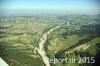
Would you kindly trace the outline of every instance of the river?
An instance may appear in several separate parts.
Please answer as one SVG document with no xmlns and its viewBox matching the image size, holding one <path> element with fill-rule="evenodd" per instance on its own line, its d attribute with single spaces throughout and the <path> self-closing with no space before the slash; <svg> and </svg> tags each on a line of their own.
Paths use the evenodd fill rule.
<svg viewBox="0 0 100 66">
<path fill-rule="evenodd" d="M 46 52 L 44 48 L 44 43 L 46 42 L 47 38 L 48 35 L 55 30 L 62 26 L 70 26 L 68 25 L 70 24 L 66 25 L 57 26 L 51 29 L 50 30 L 43 34 L 42 38 L 40 38 L 39 46 L 40 47 L 35 49 L 39 51 L 38 52 L 41 57 L 43 61 L 46 66 L 51 66 L 49 62 L 49 58 L 46 56 Z"/>
</svg>

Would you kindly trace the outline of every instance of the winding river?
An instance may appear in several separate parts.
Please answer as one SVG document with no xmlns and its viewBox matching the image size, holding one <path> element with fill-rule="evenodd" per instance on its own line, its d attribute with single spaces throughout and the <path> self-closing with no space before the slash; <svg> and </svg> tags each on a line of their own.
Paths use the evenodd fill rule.
<svg viewBox="0 0 100 66">
<path fill-rule="evenodd" d="M 66 25 L 57 26 L 51 29 L 50 30 L 43 34 L 42 38 L 40 38 L 39 47 L 40 48 L 36 48 L 36 49 L 41 57 L 43 61 L 46 66 L 51 66 L 49 62 L 49 59 L 46 55 L 46 53 L 44 47 L 44 43 L 46 42 L 47 38 L 48 35 L 55 30 L 62 26 L 70 26 L 68 25 L 70 24 Z"/>
</svg>

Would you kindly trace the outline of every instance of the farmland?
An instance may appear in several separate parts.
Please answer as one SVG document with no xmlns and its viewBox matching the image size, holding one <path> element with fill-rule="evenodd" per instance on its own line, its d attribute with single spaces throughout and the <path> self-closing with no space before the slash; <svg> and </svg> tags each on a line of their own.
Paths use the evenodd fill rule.
<svg viewBox="0 0 100 66">
<path fill-rule="evenodd" d="M 68 16 L 64 15 L 62 16 L 58 15 L 48 16 L 50 15 L 45 16 L 41 16 L 37 15 L 39 16 L 34 16 L 26 17 L 22 16 L 18 17 L 0 17 L 0 57 L 1 57 L 11 66 L 43 66 L 44 64 L 42 59 L 38 51 L 35 51 L 35 48 L 39 48 L 39 42 L 43 35 L 51 29 L 57 26 L 61 26 L 62 27 L 58 28 L 53 31 L 48 35 L 47 34 L 47 38 L 44 44 L 44 48 L 47 56 L 49 58 L 55 58 L 59 59 L 60 58 L 64 58 L 68 57 L 69 58 L 74 57 L 72 58 L 85 57 L 95 57 L 96 60 L 96 58 L 100 52 L 100 30 L 100 15 L 77 15 L 73 16 L 69 15 Z M 94 65 L 90 63 L 88 64 L 85 63 L 84 65 L 76 63 L 74 64 L 68 64 L 62 63 L 54 64 L 50 63 L 51 66 L 86 66 L 90 66 Z M 66 22 L 70 22 L 71 25 L 67 26 L 62 26 L 63 25 L 67 25 L 68 23 Z"/>
</svg>

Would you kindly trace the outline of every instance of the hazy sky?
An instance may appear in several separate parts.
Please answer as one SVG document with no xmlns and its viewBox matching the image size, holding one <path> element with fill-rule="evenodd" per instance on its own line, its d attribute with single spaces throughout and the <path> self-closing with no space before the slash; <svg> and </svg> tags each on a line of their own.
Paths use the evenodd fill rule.
<svg viewBox="0 0 100 66">
<path fill-rule="evenodd" d="M 61 12 L 72 13 L 84 13 L 82 14 L 87 13 L 93 14 L 91 13 L 98 13 L 99 9 L 100 11 L 99 7 L 100 1 L 98 0 L 0 0 L 0 8 L 1 12 L 9 14 L 10 12 L 10 14 L 14 12 L 17 13 L 21 13 L 25 14 L 28 13 L 26 14 L 31 13 L 31 14 L 33 13 L 37 13 L 42 12 L 40 13 L 44 12 L 43 13 L 47 12 L 50 13 L 56 12 L 57 13 Z"/>
</svg>

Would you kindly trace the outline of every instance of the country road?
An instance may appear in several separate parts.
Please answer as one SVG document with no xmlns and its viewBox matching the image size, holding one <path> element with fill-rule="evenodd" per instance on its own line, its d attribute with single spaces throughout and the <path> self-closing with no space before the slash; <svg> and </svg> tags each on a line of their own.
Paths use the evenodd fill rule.
<svg viewBox="0 0 100 66">
<path fill-rule="evenodd" d="M 44 43 L 46 42 L 47 38 L 48 35 L 55 30 L 61 27 L 62 26 L 69 26 L 69 22 L 68 25 L 65 25 L 57 26 L 51 29 L 45 33 L 43 35 L 41 39 L 40 37 L 39 48 L 36 48 L 36 49 L 41 57 L 43 61 L 46 66 L 51 66 L 49 62 L 49 59 L 46 55 L 46 53 L 44 47 Z"/>
</svg>

